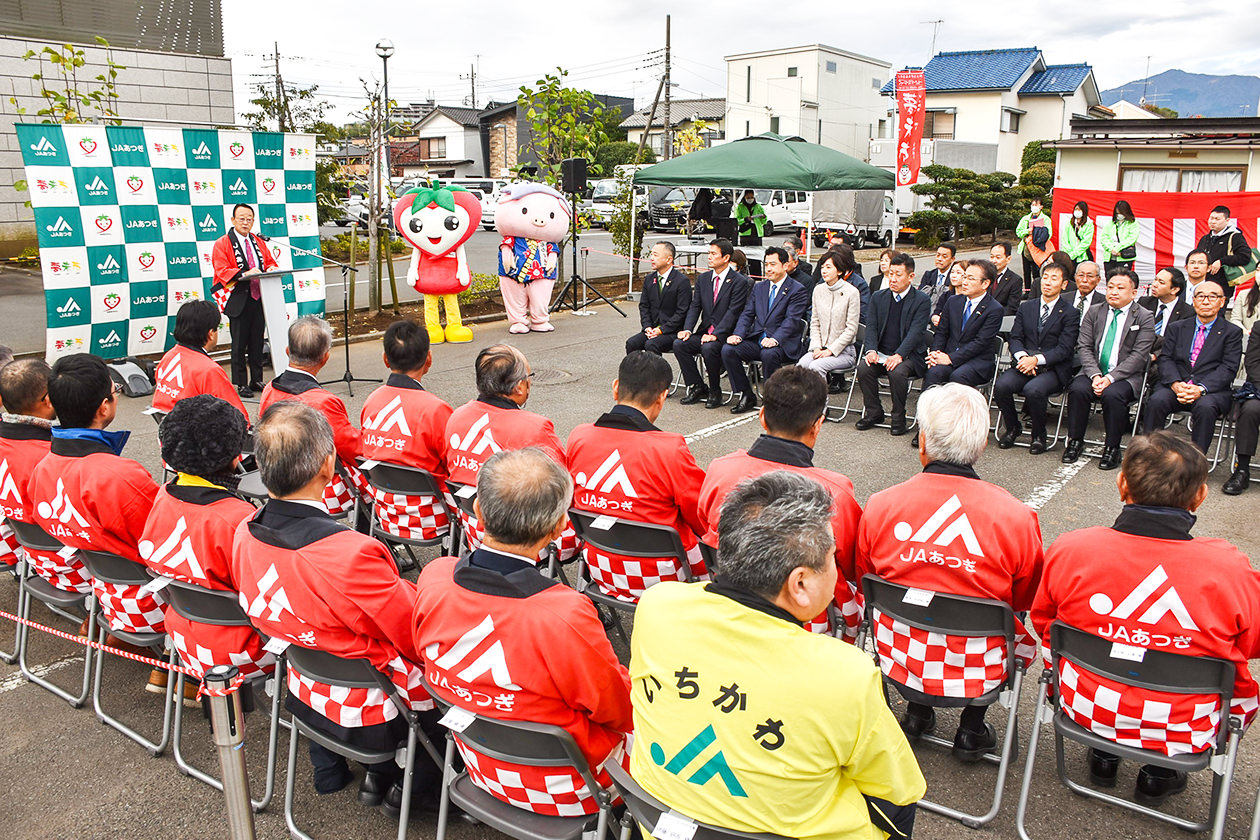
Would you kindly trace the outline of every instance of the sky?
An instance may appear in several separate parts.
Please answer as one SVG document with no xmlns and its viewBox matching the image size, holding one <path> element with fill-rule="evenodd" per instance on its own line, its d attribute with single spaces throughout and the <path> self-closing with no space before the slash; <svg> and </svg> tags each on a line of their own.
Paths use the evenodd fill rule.
<svg viewBox="0 0 1260 840">
<path fill-rule="evenodd" d="M 766 15 L 772 5 L 731 0 L 721 5 L 706 2 L 672 3 L 655 0 L 554 0 L 533 4 L 488 0 L 447 7 L 415 4 L 432 12 L 409 20 L 405 4 L 380 0 L 268 0 L 222 0 L 225 52 L 232 59 L 238 113 L 247 109 L 251 82 L 274 83 L 273 43 L 279 41 L 280 69 L 286 83 L 319 86 L 318 96 L 329 102 L 331 122 L 347 122 L 364 106 L 363 79 L 371 86 L 383 76 L 374 44 L 386 37 L 396 46 L 389 63 L 390 97 L 400 104 L 434 98 L 439 104 L 464 105 L 471 96 L 470 70 L 477 72 L 477 105 L 514 99 L 518 88 L 561 66 L 569 70 L 569 84 L 596 92 L 634 97 L 640 107 L 650 104 L 662 72 L 666 14 L 671 14 L 674 97 L 725 97 L 725 55 L 818 42 L 887 61 L 894 69 L 923 65 L 936 52 L 1037 46 L 1051 64 L 1091 63 L 1100 91 L 1145 77 L 1148 58 L 1151 76 L 1173 68 L 1198 73 L 1260 75 L 1260 53 L 1253 38 L 1260 29 L 1260 0 L 1233 0 L 1225 5 L 1177 0 L 1110 0 L 1106 3 L 1058 2 L 996 4 L 955 0 L 872 3 L 801 0 L 781 8 L 787 13 Z"/>
</svg>

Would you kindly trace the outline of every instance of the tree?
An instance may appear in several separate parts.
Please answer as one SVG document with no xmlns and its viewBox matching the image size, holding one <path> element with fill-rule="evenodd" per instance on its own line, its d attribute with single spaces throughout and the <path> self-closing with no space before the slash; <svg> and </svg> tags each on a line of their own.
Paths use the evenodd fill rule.
<svg viewBox="0 0 1260 840">
<path fill-rule="evenodd" d="M 631 202 L 634 187 L 632 181 L 633 169 L 614 170 L 617 188 L 612 204 L 613 210 L 608 227 L 614 252 L 619 255 L 633 257 L 632 268 L 633 276 L 637 279 L 639 272 L 639 261 L 646 252 L 644 239 L 648 228 L 648 208 L 642 203 L 638 203 L 633 221 L 633 233 L 634 253 L 631 254 L 632 225 Z"/>
<path fill-rule="evenodd" d="M 319 85 L 314 85 L 304 88 L 282 82 L 278 93 L 275 87 L 258 81 L 252 85 L 256 96 L 249 102 L 258 109 L 242 115 L 245 123 L 255 130 L 274 130 L 282 132 L 306 132 L 321 133 L 314 130 L 315 125 L 332 127 L 322 120 L 329 105 L 326 101 L 314 98 Z"/>
<path fill-rule="evenodd" d="M 934 245 L 947 235 L 954 238 L 987 231 L 995 242 L 998 229 L 1012 227 L 1019 218 L 1019 209 L 1023 196 L 1019 189 L 1012 189 L 1016 181 L 1014 174 L 1002 172 L 978 174 L 970 170 L 936 164 L 924 167 L 922 171 L 931 181 L 913 185 L 910 191 L 926 197 L 930 210 L 913 212 L 907 220 L 908 225 L 919 229 L 915 243 L 925 246 Z"/>
<path fill-rule="evenodd" d="M 616 124 L 619 112 L 614 109 L 604 109 L 592 92 L 568 87 L 563 83 L 569 72 L 557 67 L 557 74 L 548 74 L 536 82 L 534 88 L 522 85 L 517 101 L 530 126 L 529 136 L 521 149 L 523 157 L 531 155 L 536 160 L 539 179 L 554 186 L 560 181 L 560 161 L 579 156 L 593 161 L 597 149 L 609 140 L 607 126 Z M 602 171 L 596 164 L 591 173 L 598 176 Z"/>
<path fill-rule="evenodd" d="M 1054 163 L 1056 159 L 1056 152 L 1052 149 L 1043 148 L 1042 144 L 1051 141 L 1037 140 L 1026 144 L 1023 150 L 1021 158 L 1021 173 L 1037 163 Z"/>
<path fill-rule="evenodd" d="M 116 87 L 118 72 L 127 68 L 114 63 L 109 42 L 98 35 L 95 40 L 98 45 L 105 48 L 105 72 L 98 74 L 92 79 L 79 79 L 79 71 L 87 66 L 86 52 L 67 43 L 58 47 L 46 45 L 40 51 L 28 50 L 23 56 L 24 60 L 38 59 L 39 71 L 31 75 L 31 79 L 40 83 L 40 94 L 47 103 L 34 114 L 42 118 L 42 122 L 68 124 L 93 122 L 99 119 L 114 125 L 121 124 L 117 110 L 118 96 Z M 8 98 L 18 115 L 27 115 L 26 107 L 20 106 L 15 95 Z M 45 69 L 45 61 L 52 67 L 51 73 Z"/>
<path fill-rule="evenodd" d="M 1153 103 L 1146 103 L 1140 107 L 1162 118 L 1175 119 L 1179 117 L 1179 112 L 1170 108 L 1159 106 Z"/>
<path fill-rule="evenodd" d="M 634 163 L 638 148 L 637 143 L 632 143 L 625 141 L 612 141 L 599 146 L 595 154 L 594 164 L 599 168 L 599 172 L 605 177 L 613 177 L 617 166 L 626 165 Z M 639 162 L 651 164 L 656 162 L 655 152 L 648 148 Z"/>
<path fill-rule="evenodd" d="M 676 155 L 684 155 L 702 149 L 706 147 L 706 140 L 703 134 L 711 127 L 705 120 L 697 120 L 686 128 L 672 134 L 673 142 Z"/>
</svg>

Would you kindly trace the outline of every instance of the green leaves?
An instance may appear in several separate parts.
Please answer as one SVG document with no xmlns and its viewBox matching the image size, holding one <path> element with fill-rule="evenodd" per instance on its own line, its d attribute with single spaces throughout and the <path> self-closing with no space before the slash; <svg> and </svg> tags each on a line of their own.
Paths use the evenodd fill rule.
<svg viewBox="0 0 1260 840">
<path fill-rule="evenodd" d="M 106 49 L 105 61 L 106 72 L 95 76 L 93 80 L 97 85 L 78 79 L 77 70 L 88 65 L 88 61 L 85 51 L 67 43 L 57 48 L 48 44 L 38 51 L 28 50 L 23 56 L 24 60 L 38 59 L 40 70 L 31 75 L 32 80 L 40 82 L 40 94 L 46 105 L 35 113 L 47 122 L 69 124 L 91 122 L 101 118 L 116 125 L 121 122 L 115 107 L 118 96 L 115 83 L 119 71 L 127 68 L 114 63 L 107 39 L 97 36 L 96 43 Z M 20 113 L 25 115 L 26 109 L 18 105 L 16 97 L 9 97 Z M 51 77 L 45 71 L 45 60 L 54 69 Z"/>
<path fill-rule="evenodd" d="M 529 140 L 521 149 L 537 159 L 540 178 L 551 185 L 559 183 L 559 161 L 571 157 L 583 157 L 594 161 L 596 150 L 608 140 L 608 126 L 616 124 L 620 112 L 603 108 L 592 92 L 568 87 L 564 81 L 568 72 L 558 67 L 556 72 L 538 80 L 533 88 L 521 86 L 517 105 L 530 124 Z"/>
</svg>

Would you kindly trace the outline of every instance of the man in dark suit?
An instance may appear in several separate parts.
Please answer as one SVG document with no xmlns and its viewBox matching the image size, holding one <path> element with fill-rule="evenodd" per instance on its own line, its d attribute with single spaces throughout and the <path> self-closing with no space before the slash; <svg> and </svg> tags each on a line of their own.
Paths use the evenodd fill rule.
<svg viewBox="0 0 1260 840">
<path fill-rule="evenodd" d="M 992 286 L 991 294 L 1003 307 L 1005 315 L 1014 315 L 1025 295 L 1024 282 L 1023 278 L 1009 268 L 1013 248 L 1009 242 L 1001 241 L 990 247 L 990 258 L 997 269 L 997 279 Z"/>
<path fill-rule="evenodd" d="M 872 296 L 870 320 L 867 324 L 862 358 L 857 367 L 857 379 L 863 394 L 864 412 L 855 425 L 858 430 L 865 431 L 883 422 L 885 417 L 878 389 L 879 375 L 887 375 L 892 399 L 891 435 L 906 434 L 906 402 L 910 378 L 922 377 L 925 369 L 925 337 L 931 312 L 931 302 L 926 294 L 912 287 L 914 276 L 914 259 L 907 254 L 895 253 L 884 275 L 886 286 Z"/>
<path fill-rule="evenodd" d="M 1139 276 L 1132 269 L 1120 268 L 1112 270 L 1106 285 L 1106 306 L 1094 306 L 1086 310 L 1079 329 L 1076 355 L 1080 365 L 1080 373 L 1068 386 L 1068 439 L 1062 459 L 1062 463 L 1074 463 L 1081 455 L 1092 402 L 1101 399 L 1105 434 L 1104 448 L 1099 463 L 1099 469 L 1110 470 L 1120 466 L 1120 441 L 1128 423 L 1129 407 L 1139 395 L 1155 336 L 1153 316 L 1149 310 L 1135 304 Z"/>
<path fill-rule="evenodd" d="M 996 357 L 993 346 L 1004 316 L 1003 309 L 988 292 L 996 275 L 996 267 L 988 260 L 975 260 L 968 265 L 958 294 L 951 296 L 937 326 L 927 358 L 928 368 L 924 378 L 924 388 L 952 381 L 977 388 L 991 380 L 995 369 Z"/>
<path fill-rule="evenodd" d="M 957 246 L 950 242 L 945 242 L 938 245 L 934 259 L 934 267 L 925 272 L 918 286 L 919 290 L 928 295 L 934 309 L 940 298 L 952 295 L 952 288 L 950 282 L 950 276 Z"/>
<path fill-rule="evenodd" d="M 653 245 L 649 258 L 654 270 L 645 280 L 639 303 L 639 309 L 642 331 L 631 336 L 625 344 L 627 354 L 643 350 L 659 355 L 671 351 L 677 332 L 682 328 L 692 300 L 692 287 L 685 274 L 674 267 L 675 247 L 671 242 L 662 241 Z"/>
<path fill-rule="evenodd" d="M 1189 410 L 1191 416 L 1192 440 L 1205 454 L 1214 434 L 1217 420 L 1232 407 L 1232 383 L 1241 362 L 1243 343 L 1242 329 L 1219 315 L 1227 299 L 1225 287 L 1212 279 L 1200 283 L 1193 296 L 1195 318 L 1183 319 L 1169 324 L 1158 360 L 1159 385 L 1153 391 L 1146 405 L 1144 431 L 1148 433 L 1162 428 L 1173 410 Z"/>
<path fill-rule="evenodd" d="M 1180 269 L 1170 267 L 1159 271 L 1151 284 L 1149 295 L 1139 299 L 1138 303 L 1153 313 L 1156 338 L 1152 353 L 1157 356 L 1162 348 L 1163 338 L 1169 325 L 1177 321 L 1195 316 L 1195 309 L 1183 300 L 1186 283 L 1185 277 Z"/>
<path fill-rule="evenodd" d="M 817 281 L 814 277 L 812 266 L 799 258 L 803 245 L 802 241 L 799 237 L 793 236 L 783 241 L 783 248 L 788 252 L 789 258 L 787 275 L 811 292 Z"/>
<path fill-rule="evenodd" d="M 1024 301 L 1018 308 L 1009 341 L 1013 364 L 997 378 L 993 396 L 1003 419 L 1004 431 L 998 443 L 1000 449 L 1010 449 L 1023 431 L 1013 396 L 1022 392 L 1031 428 L 1030 454 L 1041 454 L 1049 448 L 1046 430 L 1046 408 L 1049 397 L 1064 390 L 1069 382 L 1079 328 L 1078 316 L 1063 293 L 1068 283 L 1063 267 L 1052 262 L 1042 267 L 1040 281 L 1041 293 L 1038 298 Z"/>
<path fill-rule="evenodd" d="M 1251 459 L 1255 456 L 1260 435 L 1260 399 L 1249 398 L 1238 401 L 1237 416 L 1235 431 L 1235 462 L 1233 472 L 1221 490 L 1228 495 L 1240 495 L 1249 488 L 1251 476 Z M 1260 393 L 1260 330 L 1253 328 L 1247 340 L 1244 356 L 1246 381 L 1256 393 Z"/>
<path fill-rule="evenodd" d="M 758 405 L 744 368 L 744 361 L 761 360 L 763 377 L 768 379 L 778 367 L 786 363 L 795 363 L 803 353 L 801 341 L 804 326 L 802 320 L 808 301 L 808 294 L 804 287 L 787 277 L 787 252 L 779 247 L 767 247 L 763 260 L 763 269 L 767 279 L 753 286 L 735 329 L 722 348 L 722 361 L 727 371 L 732 390 L 742 394 L 730 413 L 741 414 Z"/>
<path fill-rule="evenodd" d="M 685 320 L 673 343 L 673 350 L 686 385 L 686 392 L 680 402 L 686 406 L 704 400 L 706 408 L 715 409 L 721 404 L 722 392 L 720 381 L 722 366 L 722 348 L 733 331 L 746 302 L 751 285 L 749 279 L 731 266 L 733 244 L 727 239 L 714 239 L 709 246 L 709 271 L 698 276 Z M 697 354 L 703 357 L 707 378 L 707 387 L 699 372 L 696 360 Z"/>
<path fill-rule="evenodd" d="M 1078 320 L 1090 306 L 1105 302 L 1105 296 L 1097 290 L 1101 277 L 1100 269 L 1097 263 L 1090 261 L 1083 261 L 1076 266 L 1074 278 L 1075 289 L 1069 288 L 1069 303 L 1078 313 Z"/>
</svg>

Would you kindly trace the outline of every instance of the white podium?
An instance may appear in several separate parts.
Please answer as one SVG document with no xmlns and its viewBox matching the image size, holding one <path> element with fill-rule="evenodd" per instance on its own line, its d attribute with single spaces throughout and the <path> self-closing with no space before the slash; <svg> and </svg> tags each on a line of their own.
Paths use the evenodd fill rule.
<svg viewBox="0 0 1260 840">
<path fill-rule="evenodd" d="M 292 270 L 274 270 L 256 275 L 259 279 L 260 287 L 260 294 L 271 352 L 274 375 L 278 375 L 287 370 L 288 354 L 287 339 L 288 321 L 283 290 L 283 278 L 293 275 Z"/>
</svg>

